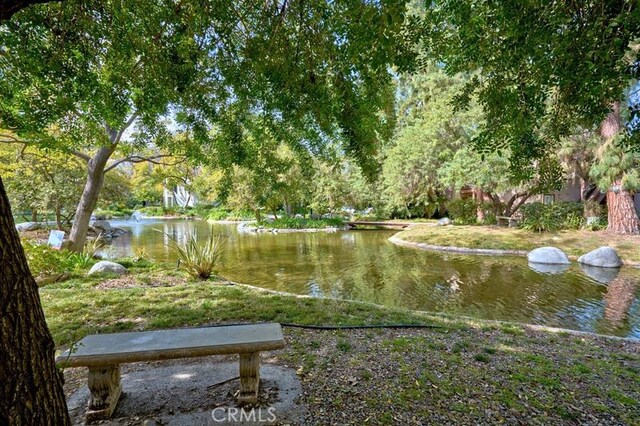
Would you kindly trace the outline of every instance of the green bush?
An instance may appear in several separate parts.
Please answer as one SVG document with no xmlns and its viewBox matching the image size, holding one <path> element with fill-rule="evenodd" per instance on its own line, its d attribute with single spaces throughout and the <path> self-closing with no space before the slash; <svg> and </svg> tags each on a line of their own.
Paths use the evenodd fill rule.
<svg viewBox="0 0 640 426">
<path fill-rule="evenodd" d="M 217 207 L 219 208 L 214 208 L 209 211 L 207 217 L 210 220 L 224 220 L 228 218 L 230 214 L 231 213 L 227 210 L 222 208 Z"/>
<path fill-rule="evenodd" d="M 469 198 L 470 199 L 457 199 L 446 202 L 446 208 L 449 213 L 450 218 L 457 224 L 475 224 L 477 221 L 477 205 L 474 200 Z"/>
<path fill-rule="evenodd" d="M 267 228 L 282 229 L 321 229 L 331 227 L 340 227 L 344 226 L 344 220 L 341 218 L 330 218 L 314 219 L 298 218 L 283 216 L 271 222 L 264 220 L 258 222 L 258 226 L 263 226 Z"/>
<path fill-rule="evenodd" d="M 488 202 L 481 202 L 480 207 L 484 213 L 484 219 L 481 224 L 488 225 L 495 225 L 497 222 L 496 214 L 494 209 L 494 205 L 492 203 Z"/>
<path fill-rule="evenodd" d="M 69 272 L 83 272 L 91 267 L 97 261 L 91 248 L 87 248 L 81 253 L 72 252 L 67 250 L 55 250 L 45 244 L 38 244 L 30 240 L 26 240 L 22 242 L 31 272 L 36 277 L 40 277 L 61 274 Z M 92 243 L 87 244 L 93 247 Z"/>
<path fill-rule="evenodd" d="M 522 222 L 521 228 L 536 232 L 549 232 L 564 229 L 579 229 L 583 227 L 585 222 L 583 215 L 583 207 L 581 203 L 575 202 L 562 202 L 550 204 L 544 204 L 540 202 L 525 204 L 521 208 L 524 218 Z"/>
<path fill-rule="evenodd" d="M 234 210 L 229 213 L 226 219 L 227 220 L 252 220 L 255 218 L 255 214 L 253 211 L 247 210 Z"/>
</svg>

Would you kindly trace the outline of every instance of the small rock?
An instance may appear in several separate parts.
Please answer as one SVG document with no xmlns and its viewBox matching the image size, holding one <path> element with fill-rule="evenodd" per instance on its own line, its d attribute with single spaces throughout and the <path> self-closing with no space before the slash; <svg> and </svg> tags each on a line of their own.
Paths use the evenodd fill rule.
<svg viewBox="0 0 640 426">
<path fill-rule="evenodd" d="M 445 226 L 452 225 L 452 222 L 450 218 L 446 217 L 445 218 L 441 218 L 437 223 L 438 226 Z"/>
<path fill-rule="evenodd" d="M 623 265 L 622 261 L 615 250 L 611 247 L 603 246 L 582 256 L 578 260 L 579 263 L 591 266 L 606 268 L 617 268 Z"/>
<path fill-rule="evenodd" d="M 532 263 L 549 264 L 571 264 L 566 254 L 561 250 L 557 248 L 553 247 L 542 247 L 532 250 L 528 255 L 528 261 Z"/>
<path fill-rule="evenodd" d="M 93 266 L 88 273 L 88 275 L 107 273 L 121 275 L 128 273 L 125 267 L 117 263 L 108 261 L 100 261 Z"/>
<path fill-rule="evenodd" d="M 41 224 L 38 222 L 23 222 L 25 223 L 16 224 L 16 230 L 19 232 L 32 231 L 37 230 L 41 228 Z"/>
</svg>

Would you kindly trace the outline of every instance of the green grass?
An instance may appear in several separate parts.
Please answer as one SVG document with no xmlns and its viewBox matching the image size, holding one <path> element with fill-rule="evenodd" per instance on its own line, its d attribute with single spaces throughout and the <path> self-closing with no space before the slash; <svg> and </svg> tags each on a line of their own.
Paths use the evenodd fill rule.
<svg viewBox="0 0 640 426">
<path fill-rule="evenodd" d="M 640 262 L 640 236 L 626 236 L 610 234 L 604 231 L 568 230 L 546 233 L 537 233 L 515 228 L 488 226 L 417 226 L 403 231 L 396 235 L 400 239 L 411 242 L 442 246 L 490 249 L 515 250 L 524 250 L 529 251 L 535 248 L 545 246 L 553 246 L 561 249 L 571 256 L 579 256 L 599 247 L 608 245 L 616 249 L 623 261 Z"/>
<path fill-rule="evenodd" d="M 263 291 L 240 285 L 227 285 L 219 280 L 193 281 L 184 273 L 159 267 L 133 270 L 131 274 L 118 278 L 76 278 L 39 289 L 49 327 L 59 348 L 69 345 L 88 334 L 135 330 L 161 329 L 222 323 L 275 321 L 308 324 L 360 325 L 364 324 L 427 323 L 441 327 L 428 329 L 311 331 L 284 327 L 288 347 L 276 354 L 280 361 L 295 368 L 307 383 L 304 397 L 308 402 L 323 401 L 325 412 L 340 412 L 348 400 L 355 407 L 366 406 L 379 424 L 387 412 L 411 413 L 419 418 L 431 418 L 435 410 L 456 424 L 479 416 L 490 424 L 508 416 L 524 419 L 534 416 L 538 423 L 582 420 L 575 415 L 586 410 L 624 423 L 632 420 L 638 409 L 640 374 L 640 354 L 634 345 L 615 340 L 535 331 L 521 325 L 491 324 L 352 302 L 313 298 L 303 298 Z"/>
<path fill-rule="evenodd" d="M 195 282 L 185 277 L 174 278 L 180 283 L 169 287 L 145 287 L 148 276 L 143 273 L 135 278 L 139 286 L 135 288 L 103 289 L 97 288 L 103 278 L 78 278 L 41 288 L 40 293 L 48 324 L 57 345 L 67 345 L 91 333 L 102 333 L 146 329 L 159 329 L 220 323 L 274 321 L 307 324 L 323 324 L 356 325 L 378 323 L 421 323 L 430 322 L 428 316 L 401 309 L 373 308 L 367 304 L 311 298 L 301 298 L 258 291 L 241 286 L 233 286 L 212 280 Z M 159 274 L 157 270 L 148 274 Z"/>
</svg>

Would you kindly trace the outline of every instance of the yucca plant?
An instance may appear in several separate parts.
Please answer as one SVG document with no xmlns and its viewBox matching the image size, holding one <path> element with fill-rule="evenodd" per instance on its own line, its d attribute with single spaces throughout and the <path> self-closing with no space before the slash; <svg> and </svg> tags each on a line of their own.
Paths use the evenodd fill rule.
<svg viewBox="0 0 640 426">
<path fill-rule="evenodd" d="M 167 234 L 170 240 L 170 245 L 177 255 L 180 265 L 183 266 L 192 277 L 202 279 L 207 279 L 212 276 L 215 270 L 220 263 L 222 251 L 222 237 L 211 234 L 207 240 L 203 243 L 198 242 L 196 234 L 190 234 L 185 243 L 179 243 L 174 237 Z"/>
</svg>

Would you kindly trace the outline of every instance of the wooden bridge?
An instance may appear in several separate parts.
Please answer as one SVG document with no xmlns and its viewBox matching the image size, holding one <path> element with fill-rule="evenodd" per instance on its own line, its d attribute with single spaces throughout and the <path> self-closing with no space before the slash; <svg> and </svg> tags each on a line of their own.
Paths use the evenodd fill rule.
<svg viewBox="0 0 640 426">
<path fill-rule="evenodd" d="M 360 221 L 351 221 L 346 223 L 351 230 L 357 227 L 378 227 L 394 229 L 403 229 L 413 224 L 409 223 L 387 222 Z"/>
</svg>

